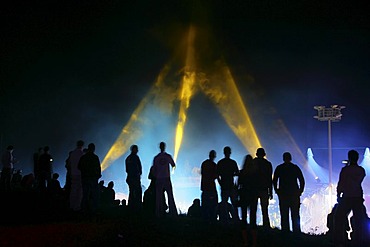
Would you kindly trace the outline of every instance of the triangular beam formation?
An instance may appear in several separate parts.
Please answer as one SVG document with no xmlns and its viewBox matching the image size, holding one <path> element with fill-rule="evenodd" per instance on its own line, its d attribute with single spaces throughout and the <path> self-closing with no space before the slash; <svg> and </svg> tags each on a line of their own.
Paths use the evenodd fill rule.
<svg viewBox="0 0 370 247">
<path fill-rule="evenodd" d="M 195 28 L 191 26 L 184 40 L 186 44 L 186 53 L 185 65 L 181 71 L 181 77 L 178 81 L 181 85 L 172 86 L 167 82 L 172 80 L 169 73 L 173 67 L 170 63 L 165 66 L 159 74 L 154 84 L 148 93 L 141 101 L 122 130 L 120 134 L 108 152 L 102 163 L 102 170 L 104 170 L 125 153 L 133 143 L 141 137 L 143 127 L 149 120 L 144 117 L 143 111 L 150 106 L 156 106 L 159 111 L 170 112 L 168 108 L 172 109 L 174 102 L 179 102 L 178 118 L 175 136 L 174 160 L 177 159 L 182 143 L 185 125 L 187 121 L 187 114 L 192 98 L 200 91 L 209 98 L 216 107 L 228 125 L 244 146 L 249 153 L 254 153 L 257 148 L 261 146 L 260 142 L 247 110 L 228 66 L 223 61 L 215 63 L 211 72 L 200 71 L 196 59 L 196 53 L 194 44 L 196 36 L 196 32 Z"/>
</svg>

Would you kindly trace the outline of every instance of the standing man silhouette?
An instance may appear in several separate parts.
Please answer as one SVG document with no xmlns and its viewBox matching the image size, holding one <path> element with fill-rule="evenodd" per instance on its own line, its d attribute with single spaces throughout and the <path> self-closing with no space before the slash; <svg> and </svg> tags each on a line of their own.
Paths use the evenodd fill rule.
<svg viewBox="0 0 370 247">
<path fill-rule="evenodd" d="M 78 164 L 80 160 L 80 159 L 84 154 L 83 149 L 84 143 L 82 140 L 78 140 L 76 144 L 76 148 L 72 151 L 71 151 L 67 160 L 68 165 L 70 170 L 71 188 L 69 196 L 69 204 L 71 210 L 76 211 L 82 210 L 81 209 L 82 194 L 83 195 L 82 189 L 81 172 L 78 168 Z"/>
<path fill-rule="evenodd" d="M 155 156 L 153 162 L 153 174 L 156 180 L 156 216 L 159 217 L 165 216 L 163 214 L 164 210 L 163 197 L 164 190 L 167 194 L 169 208 L 169 212 L 170 216 L 178 216 L 176 205 L 174 199 L 172 185 L 170 178 L 170 171 L 169 164 L 174 168 L 176 165 L 171 155 L 165 152 L 166 144 L 162 141 L 159 146 L 160 148 L 160 153 Z"/>
<path fill-rule="evenodd" d="M 139 157 L 137 154 L 139 150 L 137 145 L 132 145 L 130 149 L 131 150 L 131 154 L 127 157 L 125 161 L 126 169 L 127 176 L 126 181 L 129 187 L 129 191 L 128 206 L 131 209 L 135 211 L 140 211 L 142 207 L 142 190 L 141 185 L 142 165 Z"/>
<path fill-rule="evenodd" d="M 264 148 L 258 148 L 256 152 L 257 157 L 252 160 L 257 170 L 256 174 L 258 178 L 256 186 L 257 197 L 255 201 L 251 204 L 250 213 L 251 225 L 256 225 L 256 214 L 258 201 L 258 197 L 260 200 L 261 208 L 263 220 L 263 226 L 266 228 L 270 228 L 270 224 L 268 212 L 269 199 L 273 199 L 272 184 L 272 164 L 268 160 L 264 158 L 266 154 Z"/>
<path fill-rule="evenodd" d="M 294 233 L 301 233 L 300 222 L 300 217 L 299 213 L 300 207 L 300 197 L 304 190 L 305 185 L 305 181 L 301 170 L 298 166 L 292 163 L 292 155 L 288 152 L 283 153 L 283 159 L 284 163 L 277 166 L 274 173 L 273 182 L 274 188 L 277 194 L 279 199 L 279 203 L 281 219 L 281 230 L 285 232 L 290 232 L 289 219 L 289 210 L 290 210 L 292 221 L 292 227 Z"/>
<path fill-rule="evenodd" d="M 230 158 L 231 154 L 231 149 L 229 146 L 225 146 L 223 152 L 224 150 L 224 158 L 217 162 L 217 178 L 221 188 L 221 202 L 225 209 L 229 198 L 230 198 L 232 206 L 234 207 L 234 213 L 235 217 L 238 217 L 237 196 L 236 186 L 234 183 L 234 177 L 238 175 L 239 171 L 236 161 Z"/>
<path fill-rule="evenodd" d="M 342 168 L 339 177 L 337 188 L 337 196 L 338 204 L 334 220 L 334 241 L 337 246 L 344 246 L 345 242 L 344 229 L 347 216 L 352 209 L 353 217 L 356 222 L 361 222 L 363 213 L 363 201 L 364 203 L 363 195 L 362 182 L 366 176 L 365 169 L 357 164 L 359 157 L 358 151 L 353 150 L 348 151 L 348 165 Z M 358 239 L 354 239 L 354 246 L 363 246 L 362 240 L 362 236 Z M 362 232 L 362 227 L 360 223 L 359 229 L 354 229 L 355 231 Z"/>
<path fill-rule="evenodd" d="M 216 215 L 215 211 L 218 203 L 218 198 L 215 181 L 217 177 L 216 164 L 214 161 L 216 157 L 216 151 L 212 149 L 209 153 L 209 159 L 202 162 L 201 167 L 201 192 L 202 190 L 201 198 L 203 217 L 207 220 L 211 221 L 216 219 Z"/>
<path fill-rule="evenodd" d="M 82 186 L 83 195 L 81 204 L 81 208 L 84 213 L 96 213 L 99 206 L 99 190 L 98 181 L 101 176 L 101 167 L 99 157 L 95 153 L 95 146 L 92 142 L 88 146 L 87 152 L 80 159 L 78 164 L 78 168 L 81 172 L 81 176 Z"/>
</svg>

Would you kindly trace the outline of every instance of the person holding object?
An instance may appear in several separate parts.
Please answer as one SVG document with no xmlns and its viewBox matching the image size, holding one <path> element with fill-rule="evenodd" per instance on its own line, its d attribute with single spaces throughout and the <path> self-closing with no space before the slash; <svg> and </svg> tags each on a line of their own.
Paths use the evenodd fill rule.
<svg viewBox="0 0 370 247">
<path fill-rule="evenodd" d="M 353 217 L 356 222 L 360 222 L 362 219 L 364 203 L 363 194 L 362 183 L 366 175 L 364 168 L 358 165 L 359 153 L 353 149 L 348 152 L 348 164 L 342 168 L 339 177 L 337 188 L 337 198 L 338 204 L 335 216 L 334 227 L 334 242 L 336 246 L 344 246 L 346 238 L 344 232 L 345 223 L 348 219 L 346 218 L 352 209 Z M 358 238 L 351 240 L 354 242 L 354 246 L 362 246 L 362 238 L 361 234 Z M 359 229 L 352 229 L 361 233 L 363 227 L 360 223 L 358 226 Z"/>
</svg>

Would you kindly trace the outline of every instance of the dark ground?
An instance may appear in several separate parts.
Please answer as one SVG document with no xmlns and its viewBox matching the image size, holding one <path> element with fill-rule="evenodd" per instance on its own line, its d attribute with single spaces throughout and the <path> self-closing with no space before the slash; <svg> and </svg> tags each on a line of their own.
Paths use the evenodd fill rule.
<svg viewBox="0 0 370 247">
<path fill-rule="evenodd" d="M 197 219 L 192 219 L 185 216 L 180 216 L 176 218 L 169 218 L 157 219 L 150 217 L 138 216 L 121 207 L 114 208 L 101 212 L 98 216 L 88 217 L 57 209 L 60 205 L 52 206 L 52 209 L 47 209 L 44 202 L 34 195 L 19 195 L 11 198 L 2 198 L 1 202 L 3 206 L 0 229 L 0 246 L 64 246 L 156 246 L 243 246 L 241 230 L 240 225 L 223 225 L 219 223 L 209 224 Z M 309 247 L 330 246 L 329 237 L 324 235 L 311 235 L 303 234 L 299 236 L 284 236 L 278 229 L 264 230 L 259 227 L 258 232 L 258 247 L 270 246 L 283 247 L 296 246 Z"/>
</svg>

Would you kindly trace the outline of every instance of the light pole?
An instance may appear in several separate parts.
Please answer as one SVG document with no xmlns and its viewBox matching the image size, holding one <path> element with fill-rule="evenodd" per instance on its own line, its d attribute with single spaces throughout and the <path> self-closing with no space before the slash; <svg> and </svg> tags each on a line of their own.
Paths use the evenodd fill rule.
<svg viewBox="0 0 370 247">
<path fill-rule="evenodd" d="M 314 109 L 318 111 L 318 115 L 313 117 L 321 121 L 327 121 L 328 123 L 328 150 L 329 172 L 329 198 L 330 206 L 332 206 L 332 175 L 332 152 L 331 131 L 331 122 L 336 122 L 340 121 L 342 116 L 341 112 L 342 111 L 340 110 L 345 108 L 345 106 L 333 105 L 329 106 L 331 107 L 319 106 L 314 106 Z"/>
</svg>

